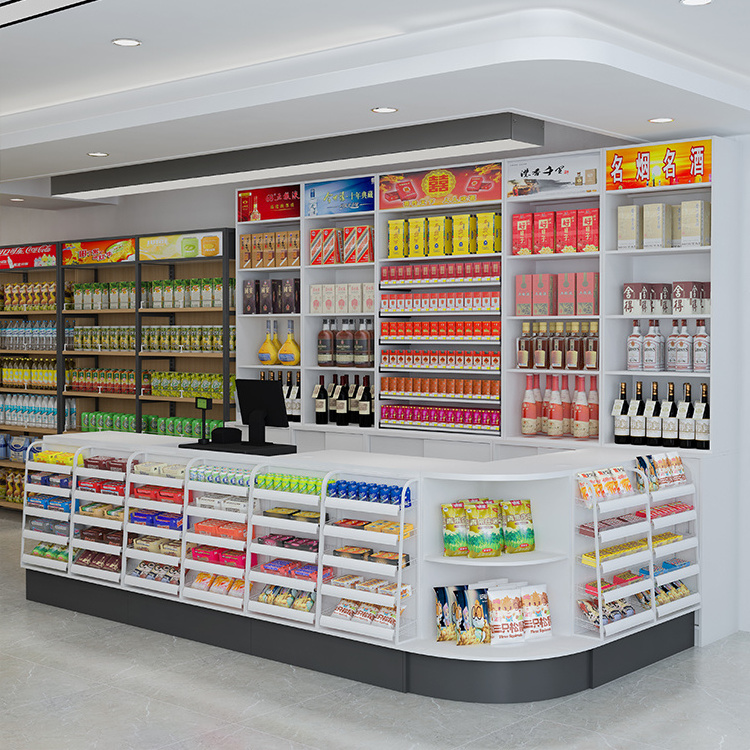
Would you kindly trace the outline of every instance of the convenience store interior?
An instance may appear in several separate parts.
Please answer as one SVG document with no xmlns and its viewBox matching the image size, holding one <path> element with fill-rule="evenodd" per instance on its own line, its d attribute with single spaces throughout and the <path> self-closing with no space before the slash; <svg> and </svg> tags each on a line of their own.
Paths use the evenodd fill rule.
<svg viewBox="0 0 750 750">
<path fill-rule="evenodd" d="M 0 8 L 0 245 L 235 225 L 234 190 L 288 180 L 352 174 L 393 164 L 408 168 L 715 135 L 736 141 L 742 166 L 750 165 L 750 74 L 745 35 L 750 9 L 738 0 L 717 0 L 707 5 L 641 0 L 620 4 L 581 0 L 549 2 L 477 0 L 459 5 L 442 0 L 355 6 L 334 1 L 315 6 L 294 2 L 291 14 L 234 0 L 190 10 L 174 0 L 99 0 L 83 3 L 25 1 Z M 750 691 L 745 674 L 750 654 L 750 600 L 739 595 L 738 633 L 704 648 L 686 652 L 587 693 L 540 703 L 499 706 L 468 705 L 401 694 L 25 601 L 18 559 L 20 513 L 0 509 L 0 686 L 10 747 L 37 748 L 53 741 L 60 746 L 157 748 L 454 747 L 615 748 L 746 748 L 749 726 L 743 709 Z M 250 170 L 245 150 L 324 138 L 335 151 L 336 137 L 445 120 L 460 130 L 462 119 L 507 112 L 544 121 L 544 144 L 461 145 L 426 154 L 386 154 L 377 164 L 309 158 L 281 169 Z M 750 533 L 750 514 L 737 505 L 736 534 Z M 740 544 L 736 568 L 747 571 L 750 556 Z M 117 47 L 112 39 L 133 36 L 141 46 Z M 738 318 L 747 320 L 747 296 L 737 304 Z M 750 352 L 744 349 L 737 374 L 750 366 Z M 239 168 L 219 156 L 236 150 Z M 381 105 L 398 109 L 393 113 L 374 113 Z M 740 435 L 740 456 L 749 447 Z"/>
</svg>

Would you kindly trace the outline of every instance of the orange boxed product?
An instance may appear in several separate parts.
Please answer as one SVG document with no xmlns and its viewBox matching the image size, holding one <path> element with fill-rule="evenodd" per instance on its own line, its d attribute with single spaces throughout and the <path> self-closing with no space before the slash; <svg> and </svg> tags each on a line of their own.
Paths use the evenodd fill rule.
<svg viewBox="0 0 750 750">
<path fill-rule="evenodd" d="M 341 262 L 342 244 L 342 233 L 340 229 L 332 228 L 323 229 L 323 259 L 322 261 L 324 265 L 337 264 Z"/>
<path fill-rule="evenodd" d="M 276 267 L 286 267 L 288 263 L 287 247 L 288 243 L 288 232 L 277 232 L 275 236 L 275 263 Z"/>
<path fill-rule="evenodd" d="M 373 262 L 374 258 L 373 245 L 373 228 L 369 226 L 358 226 L 356 229 L 356 263 Z"/>
<path fill-rule="evenodd" d="M 223 522 L 218 528 L 218 536 L 238 540 L 245 540 L 247 537 L 247 526 L 244 524 L 236 522 Z"/>
<path fill-rule="evenodd" d="M 573 253 L 577 252 L 577 210 L 556 211 L 556 252 L 561 253 Z"/>
<path fill-rule="evenodd" d="M 267 268 L 275 267 L 275 251 L 276 237 L 275 233 L 270 232 L 263 234 L 263 241 L 264 265 Z"/>
<path fill-rule="evenodd" d="M 512 217 L 512 255 L 528 255 L 532 254 L 533 246 L 533 214 L 528 213 L 517 214 Z"/>
<path fill-rule="evenodd" d="M 323 229 L 310 229 L 310 265 L 322 265 L 323 247 Z"/>
<path fill-rule="evenodd" d="M 240 268 L 253 268 L 252 245 L 252 241 L 253 235 L 240 235 Z"/>
<path fill-rule="evenodd" d="M 595 272 L 580 272 L 576 274 L 576 315 L 599 315 L 599 274 Z"/>
<path fill-rule="evenodd" d="M 263 248 L 263 233 L 252 234 L 251 248 L 252 256 L 252 268 L 261 268 L 265 267 L 265 260 Z"/>
<path fill-rule="evenodd" d="M 299 230 L 288 231 L 287 244 L 287 266 L 300 266 L 300 235 Z"/>
<path fill-rule="evenodd" d="M 342 262 L 346 264 L 353 264 L 357 262 L 357 227 L 345 227 L 343 230 L 343 241 Z"/>
<path fill-rule="evenodd" d="M 591 209 L 579 209 L 577 212 L 577 252 L 599 252 L 599 208 L 593 208 Z"/>
<path fill-rule="evenodd" d="M 194 531 L 197 533 L 213 536 L 221 536 L 219 530 L 224 523 L 225 522 L 215 519 L 205 519 L 194 524 Z"/>
<path fill-rule="evenodd" d="M 553 254 L 555 251 L 555 212 L 542 212 L 533 214 L 534 219 L 533 232 L 533 254 Z"/>
</svg>

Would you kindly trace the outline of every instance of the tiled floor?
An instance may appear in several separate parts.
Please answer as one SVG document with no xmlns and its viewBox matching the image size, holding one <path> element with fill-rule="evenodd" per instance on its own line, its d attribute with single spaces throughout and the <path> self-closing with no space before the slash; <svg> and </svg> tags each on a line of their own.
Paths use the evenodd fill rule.
<svg viewBox="0 0 750 750">
<path fill-rule="evenodd" d="M 20 514 L 0 509 L 0 746 L 5 750 L 169 749 L 174 750 L 300 750 L 308 747 L 329 750 L 415 750 L 428 749 L 515 750 L 750 750 L 750 634 L 738 634 L 708 648 L 684 653 L 598 689 L 562 699 L 533 704 L 487 706 L 434 700 L 377 688 L 25 601 L 23 571 L 18 567 Z"/>
</svg>

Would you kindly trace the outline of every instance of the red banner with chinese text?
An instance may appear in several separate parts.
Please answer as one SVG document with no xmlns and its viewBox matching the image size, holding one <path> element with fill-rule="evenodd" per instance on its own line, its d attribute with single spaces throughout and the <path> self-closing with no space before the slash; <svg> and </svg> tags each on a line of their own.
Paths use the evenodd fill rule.
<svg viewBox="0 0 750 750">
<path fill-rule="evenodd" d="M 0 268 L 4 269 L 42 267 L 49 267 L 54 268 L 56 264 L 56 250 L 55 245 L 49 244 L 44 245 L 8 247 L 0 248 Z"/>
<path fill-rule="evenodd" d="M 94 263 L 115 263 L 135 260 L 135 238 L 117 240 L 89 241 L 64 244 L 62 250 L 63 265 L 72 265 Z"/>
<path fill-rule="evenodd" d="M 712 174 L 712 140 L 702 140 L 665 144 L 613 149 L 607 150 L 606 171 L 606 191 L 612 190 L 710 183 Z"/>
<path fill-rule="evenodd" d="M 262 188 L 238 192 L 238 222 L 264 221 L 273 219 L 296 218 L 300 217 L 300 184 L 269 188 Z"/>
</svg>

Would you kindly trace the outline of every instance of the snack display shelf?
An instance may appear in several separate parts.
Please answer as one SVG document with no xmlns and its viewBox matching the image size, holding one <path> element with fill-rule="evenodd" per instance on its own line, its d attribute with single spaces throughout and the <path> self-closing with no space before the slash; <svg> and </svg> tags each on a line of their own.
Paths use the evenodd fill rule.
<svg viewBox="0 0 750 750">
<path fill-rule="evenodd" d="M 37 508 L 27 505 L 25 508 L 26 515 L 37 517 L 49 518 L 50 519 L 62 521 L 67 521 L 70 517 L 69 513 L 61 511 L 50 510 L 42 508 Z"/>
<path fill-rule="evenodd" d="M 125 472 L 112 471 L 94 468 L 88 468 L 80 466 L 76 468 L 76 476 L 81 476 L 89 478 L 105 479 L 115 481 L 125 481 Z"/>
<path fill-rule="evenodd" d="M 475 369 L 443 368 L 413 367 L 381 367 L 379 372 L 384 373 L 415 372 L 423 372 L 435 374 L 459 374 L 478 375 L 483 374 L 500 376 L 500 369 Z"/>
<path fill-rule="evenodd" d="M 105 570 L 88 566 L 72 564 L 70 568 L 70 573 L 80 576 L 97 578 L 103 580 L 115 583 L 119 582 L 121 576 L 120 572 Z"/>
<path fill-rule="evenodd" d="M 142 550 L 135 549 L 131 547 L 125 547 L 125 555 L 127 558 L 158 563 L 166 565 L 178 565 L 180 562 L 180 557 Z"/>
<path fill-rule="evenodd" d="M 645 506 L 648 500 L 648 495 L 645 493 L 635 494 L 616 497 L 610 500 L 599 500 L 598 505 L 599 513 L 606 513 L 625 510 L 629 508 L 633 508 Z"/>
<path fill-rule="evenodd" d="M 171 488 L 177 488 L 182 489 L 184 486 L 184 480 L 182 479 L 155 475 L 151 475 L 135 473 L 129 473 L 129 479 L 131 483 L 140 484 L 147 484 Z M 190 399 L 192 403 L 195 399 Z"/>
<path fill-rule="evenodd" d="M 190 558 L 186 558 L 182 563 L 184 568 L 188 570 L 194 570 L 213 574 L 226 576 L 234 578 L 244 578 L 244 568 L 240 568 L 197 560 Z"/>
<path fill-rule="evenodd" d="M 124 497 L 117 495 L 113 495 L 84 491 L 76 489 L 73 493 L 73 499 L 79 501 L 86 503 L 90 503 L 94 502 L 122 506 L 124 503 Z"/>
<path fill-rule="evenodd" d="M 535 550 L 534 551 L 505 554 L 495 557 L 476 558 L 462 557 L 449 557 L 433 555 L 424 557 L 425 561 L 452 565 L 483 567 L 506 567 L 538 565 L 557 562 L 568 559 L 566 554 Z"/>
<path fill-rule="evenodd" d="M 663 545 L 656 546 L 653 551 L 655 559 L 659 558 L 670 557 L 687 550 L 697 548 L 698 544 L 697 538 L 690 536 L 678 541 Z"/>
<path fill-rule="evenodd" d="M 309 494 L 288 492 L 277 490 L 262 489 L 256 488 L 253 492 L 253 498 L 257 500 L 267 500 L 279 503 L 292 503 L 300 505 L 313 506 L 318 506 L 320 499 L 320 494 Z"/>
<path fill-rule="evenodd" d="M 607 529 L 599 531 L 599 538 L 601 543 L 606 543 L 632 536 L 641 536 L 647 534 L 649 529 L 649 522 L 645 520 L 643 521 L 616 527 L 617 528 Z"/>
<path fill-rule="evenodd" d="M 283 576 L 263 571 L 252 567 L 248 575 L 248 579 L 254 582 L 278 586 L 307 591 L 315 591 L 317 585 L 316 581 Z M 278 556 L 283 559 L 283 554 Z M 258 604 L 263 604 L 259 601 Z"/>
<path fill-rule="evenodd" d="M 80 514 L 74 514 L 72 520 L 74 524 L 82 524 L 118 530 L 122 530 L 124 521 L 120 520 Z M 68 514 L 63 514 L 66 519 Z M 153 527 L 144 527 L 148 529 Z"/>
<path fill-rule="evenodd" d="M 676 612 L 697 606 L 701 600 L 701 595 L 698 593 L 693 593 L 689 595 L 671 602 L 668 602 L 662 605 L 657 605 L 657 618 L 661 619 L 671 615 Z"/>
<path fill-rule="evenodd" d="M 248 486 L 219 484 L 211 482 L 205 482 L 194 480 L 188 480 L 187 485 L 188 490 L 192 491 L 216 494 L 222 494 L 241 497 L 247 499 L 249 491 Z"/>
<path fill-rule="evenodd" d="M 695 484 L 689 483 L 654 491 L 651 493 L 652 499 L 652 506 L 662 501 L 694 494 L 695 492 Z"/>
<path fill-rule="evenodd" d="M 178 504 L 165 501 L 158 501 L 145 498 L 130 496 L 128 499 L 128 504 L 130 508 L 138 508 L 147 510 L 151 510 L 168 513 L 182 513 L 183 503 Z"/>
<path fill-rule="evenodd" d="M 481 337 L 459 338 L 438 338 L 434 339 L 429 337 L 415 336 L 411 337 L 381 337 L 379 343 L 382 345 L 397 343 L 402 344 L 413 344 L 428 343 L 432 345 L 476 344 L 481 344 L 484 346 L 501 346 L 501 341 L 496 337 Z"/>
<path fill-rule="evenodd" d="M 281 518 L 275 518 L 270 516 L 260 515 L 253 515 L 251 522 L 252 526 L 258 526 L 273 529 L 306 533 L 318 533 L 319 524 L 305 521 L 296 521 L 291 519 Z"/>
<path fill-rule="evenodd" d="M 182 591 L 183 597 L 200 601 L 233 609 L 243 609 L 243 598 L 229 596 L 225 594 L 220 594 L 193 588 L 185 586 Z"/>
<path fill-rule="evenodd" d="M 644 549 L 632 554 L 625 555 L 618 557 L 606 560 L 600 562 L 600 566 L 602 573 L 607 573 L 627 568 L 651 561 L 651 549 Z M 585 566 L 595 570 L 595 566 Z"/>
<path fill-rule="evenodd" d="M 131 574 L 126 574 L 123 580 L 126 585 L 142 588 L 157 592 L 164 594 L 171 594 L 176 596 L 179 592 L 179 588 L 178 584 L 174 584 L 142 578 Z"/>
<path fill-rule="evenodd" d="M 191 531 L 185 532 L 185 541 L 195 543 L 201 545 L 205 545 L 230 549 L 238 551 L 244 551 L 246 547 L 246 540 L 238 539 L 234 539 L 226 537 L 216 537 L 198 533 Z"/>
<path fill-rule="evenodd" d="M 315 613 L 302 611 L 261 602 L 253 599 L 248 601 L 247 608 L 249 611 L 283 619 L 292 620 L 312 625 L 315 619 Z M 298 586 L 295 588 L 302 588 Z"/>
<path fill-rule="evenodd" d="M 337 509 L 351 511 L 360 511 L 384 516 L 395 517 L 399 515 L 401 505 L 393 505 L 389 504 L 325 496 L 324 501 L 326 509 Z"/>
<path fill-rule="evenodd" d="M 70 498 L 70 489 L 34 484 L 26 482 L 26 491 L 28 495 L 33 493 L 40 494 L 52 495 L 66 498 Z"/>
<path fill-rule="evenodd" d="M 319 620 L 321 627 L 343 631 L 349 633 L 361 635 L 380 640 L 393 641 L 395 637 L 395 630 L 388 628 L 335 617 L 328 615 L 322 615 Z"/>
<path fill-rule="evenodd" d="M 323 565 L 368 573 L 375 577 L 385 576 L 391 578 L 397 577 L 399 571 L 397 566 L 383 563 L 372 562 L 365 560 L 337 556 L 330 554 L 323 554 L 322 559 Z"/>
<path fill-rule="evenodd" d="M 221 520 L 243 523 L 247 523 L 247 513 L 208 508 L 202 508 L 189 504 L 185 506 L 186 510 L 186 515 L 203 518 L 211 518 Z"/>
<path fill-rule="evenodd" d="M 462 281 L 455 281 L 448 279 L 441 282 L 422 282 L 418 281 L 389 283 L 386 281 L 381 281 L 379 287 L 380 291 L 388 291 L 393 289 L 406 288 L 429 289 L 462 288 L 482 287 L 501 283 L 501 277 L 494 277 L 486 280 Z"/>
<path fill-rule="evenodd" d="M 180 539 L 182 535 L 182 530 L 163 528 L 128 522 L 125 527 L 127 532 L 140 534 L 157 536 L 169 539 Z"/>
<path fill-rule="evenodd" d="M 309 563 L 316 563 L 319 555 L 315 552 L 291 548 L 279 547 L 270 545 L 255 543 L 251 543 L 249 549 L 250 553 L 272 557 L 280 557 L 292 560 Z"/>
<path fill-rule="evenodd" d="M 404 400 L 422 402 L 430 402 L 439 401 L 449 403 L 473 405 L 487 405 L 500 407 L 501 399 L 474 398 L 458 397 L 447 394 L 441 394 L 433 396 L 403 394 L 399 395 L 381 392 L 379 396 L 380 400 Z"/>
<path fill-rule="evenodd" d="M 656 576 L 655 581 L 656 585 L 659 586 L 671 583 L 677 580 L 681 580 L 699 575 L 700 571 L 698 564 L 692 564 L 682 568 L 674 569 Z"/>
<path fill-rule="evenodd" d="M 604 626 L 604 632 L 605 636 L 611 636 L 619 634 L 625 631 L 645 624 L 654 622 L 654 615 L 653 611 L 649 609 L 635 614 Z"/>
<path fill-rule="evenodd" d="M 29 470 L 39 471 L 43 471 L 60 474 L 71 474 L 74 467 L 70 466 L 40 462 L 29 462 L 28 465 Z M 80 471 L 81 467 L 76 468 Z"/>
<path fill-rule="evenodd" d="M 23 539 L 46 542 L 52 544 L 63 544 L 67 545 L 68 539 L 68 535 L 60 535 L 36 531 L 28 529 L 23 529 Z"/>
<path fill-rule="evenodd" d="M 657 530 L 683 523 L 685 523 L 697 520 L 697 512 L 694 510 L 689 510 L 684 512 L 671 514 L 654 518 L 652 520 L 653 529 Z"/>
<path fill-rule="evenodd" d="M 604 591 L 602 597 L 603 601 L 607 603 L 634 595 L 641 592 L 652 589 L 652 579 L 649 577 L 645 577 L 635 582 Z"/>
<path fill-rule="evenodd" d="M 384 545 L 393 547 L 398 546 L 400 537 L 396 534 L 393 534 L 348 528 L 329 524 L 324 527 L 324 536 L 331 538 L 331 537 L 354 541 L 358 543 L 369 543 L 379 545 Z"/>
<path fill-rule="evenodd" d="M 65 561 L 55 560 L 34 555 L 28 554 L 22 554 L 22 563 L 31 566 L 38 566 L 40 567 L 58 571 L 66 571 L 68 567 L 68 563 Z"/>
<path fill-rule="evenodd" d="M 323 583 L 320 588 L 320 594 L 327 596 L 336 597 L 340 599 L 345 599 L 382 606 L 391 607 L 395 606 L 395 597 L 390 595 L 380 594 L 337 586 Z"/>
<path fill-rule="evenodd" d="M 79 549 L 83 549 L 108 554 L 113 554 L 120 555 L 122 551 L 122 547 L 119 545 L 112 545 L 94 541 L 75 538 L 71 539 L 71 547 Z"/>
<path fill-rule="evenodd" d="M 462 310 L 416 311 L 418 310 L 393 312 L 380 310 L 380 317 L 432 317 L 463 316 L 468 315 L 485 317 L 487 316 L 496 317 L 500 315 L 500 310 Z M 577 319 L 598 319 L 598 317 L 577 316 Z M 531 315 L 524 319 L 531 319 Z M 534 317 L 535 320 L 539 318 Z"/>
</svg>

